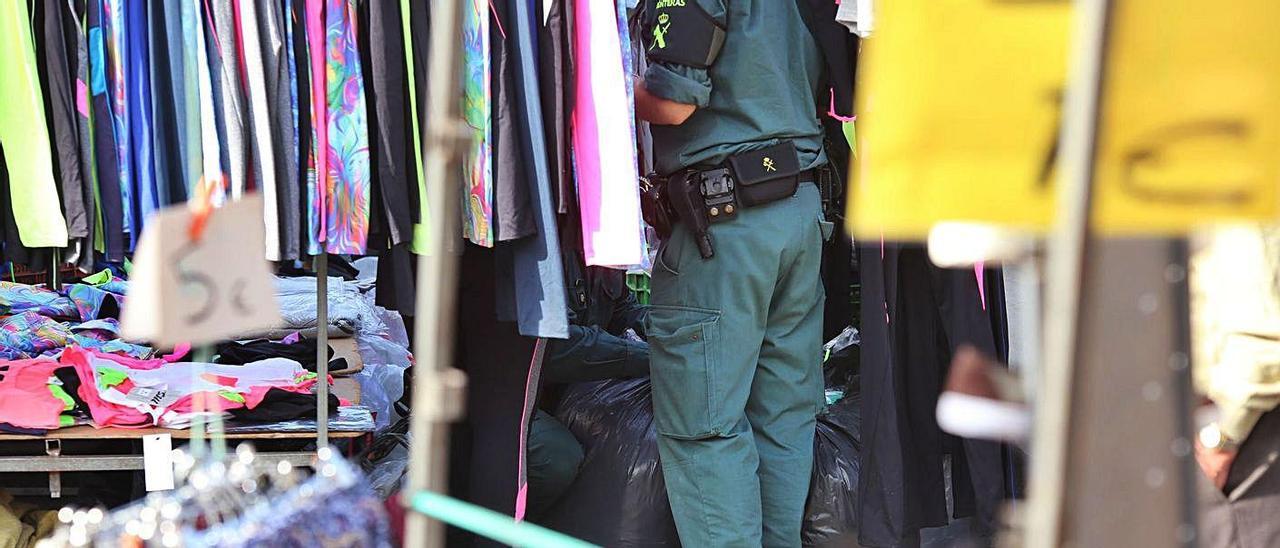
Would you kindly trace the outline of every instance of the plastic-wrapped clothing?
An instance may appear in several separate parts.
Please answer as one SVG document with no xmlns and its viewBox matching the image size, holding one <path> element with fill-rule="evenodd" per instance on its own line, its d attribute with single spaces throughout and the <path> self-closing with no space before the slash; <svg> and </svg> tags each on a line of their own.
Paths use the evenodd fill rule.
<svg viewBox="0 0 1280 548">
<path fill-rule="evenodd" d="M 862 448 L 861 439 L 860 395 L 852 394 L 827 408 L 819 417 L 814 445 L 814 465 L 801 536 L 804 546 L 849 548 L 858 546 L 858 523 L 855 511 L 861 465 L 859 457 Z"/>
<path fill-rule="evenodd" d="M 385 327 L 371 300 L 362 293 L 360 283 L 347 281 L 331 276 L 328 280 L 328 299 L 329 325 L 338 327 L 347 332 L 381 332 Z M 276 278 L 276 292 L 284 325 L 292 329 L 306 329 L 316 327 L 317 285 L 316 279 L 311 277 L 296 278 Z"/>
<path fill-rule="evenodd" d="M 355 338 L 364 368 L 354 376 L 361 386 L 362 404 L 376 410 L 376 429 L 381 430 L 389 426 L 394 419 L 394 403 L 404 396 L 404 372 L 413 364 L 402 324 L 397 323 L 394 327 L 398 327 L 399 331 L 386 334 L 380 333 L 357 333 Z M 389 317 L 387 321 L 399 321 L 398 317 Z M 395 316 L 393 312 L 385 316 Z"/>
</svg>

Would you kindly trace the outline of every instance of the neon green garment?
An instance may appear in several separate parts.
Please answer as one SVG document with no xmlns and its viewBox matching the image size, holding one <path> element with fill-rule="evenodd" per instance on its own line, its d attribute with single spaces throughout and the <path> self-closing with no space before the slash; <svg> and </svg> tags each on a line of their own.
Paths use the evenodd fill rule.
<svg viewBox="0 0 1280 548">
<path fill-rule="evenodd" d="M 118 385 L 127 380 L 127 376 L 124 372 L 117 369 L 103 367 L 98 370 L 98 386 L 102 390 Z"/>
<path fill-rule="evenodd" d="M 411 8 L 408 0 L 401 0 L 400 4 L 407 73 L 407 82 L 410 99 L 410 112 L 412 123 L 413 141 L 416 175 L 415 181 L 418 188 L 420 221 L 414 225 L 411 249 L 415 254 L 426 254 L 428 247 L 428 233 L 427 224 L 429 215 L 428 204 L 423 168 L 422 147 L 419 121 L 414 54 L 411 37 Z"/>
<path fill-rule="evenodd" d="M 49 388 L 52 395 L 64 403 L 64 411 L 75 409 L 75 401 L 65 390 L 61 385 L 49 385 Z"/>
<path fill-rule="evenodd" d="M 39 80 L 37 74 L 29 11 L 25 1 L 0 1 L 0 60 L 0 97 L 4 98 L 0 103 L 0 141 L 9 173 L 12 208 L 22 244 L 30 248 L 67 246 L 68 235 L 53 174 L 52 157 Z"/>
</svg>

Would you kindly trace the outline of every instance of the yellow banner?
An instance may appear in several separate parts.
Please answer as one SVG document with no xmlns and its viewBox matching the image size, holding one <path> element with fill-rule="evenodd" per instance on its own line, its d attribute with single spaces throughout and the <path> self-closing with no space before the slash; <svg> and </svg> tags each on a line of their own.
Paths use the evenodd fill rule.
<svg viewBox="0 0 1280 548">
<path fill-rule="evenodd" d="M 1113 0 L 1108 49 L 1103 79 L 1095 177 L 1093 223 L 1105 234 L 1176 234 L 1208 221 L 1226 219 L 1260 220 L 1277 218 L 1280 180 L 1280 0 L 1234 0 L 1208 3 L 1191 0 Z"/>
<path fill-rule="evenodd" d="M 855 234 L 919 240 L 938 221 L 978 221 L 1044 231 L 1053 220 L 1061 94 L 1067 73 L 1070 3 L 1064 0 L 895 0 L 879 3 L 877 34 L 863 43 L 859 80 L 859 156 L 853 175 L 849 220 Z M 1112 0 L 1101 94 L 1092 217 L 1095 228 L 1108 235 L 1177 234 L 1207 221 L 1226 219 L 1272 219 L 1280 215 L 1280 21 L 1279 0 L 1236 0 L 1206 3 L 1192 0 Z"/>
<path fill-rule="evenodd" d="M 1053 210 L 1056 149 L 1062 96 L 1066 78 L 1071 5 L 1068 0 L 891 0 L 878 3 L 876 33 L 862 42 L 858 87 L 858 152 L 848 218 L 855 235 L 919 239 L 939 220 L 987 221 L 1041 230 L 1047 228 Z"/>
</svg>

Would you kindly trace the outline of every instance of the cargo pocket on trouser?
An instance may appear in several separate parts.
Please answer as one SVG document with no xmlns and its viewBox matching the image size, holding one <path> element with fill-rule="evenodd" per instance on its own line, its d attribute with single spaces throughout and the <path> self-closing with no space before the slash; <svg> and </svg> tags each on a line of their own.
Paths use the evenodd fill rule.
<svg viewBox="0 0 1280 548">
<path fill-rule="evenodd" d="M 651 373 L 656 431 L 660 434 L 677 439 L 700 439 L 724 434 L 734 425 L 721 417 L 721 388 L 717 374 L 720 363 L 720 315 L 719 311 L 679 306 L 652 306 L 648 320 L 648 332 L 651 356 Z"/>
</svg>

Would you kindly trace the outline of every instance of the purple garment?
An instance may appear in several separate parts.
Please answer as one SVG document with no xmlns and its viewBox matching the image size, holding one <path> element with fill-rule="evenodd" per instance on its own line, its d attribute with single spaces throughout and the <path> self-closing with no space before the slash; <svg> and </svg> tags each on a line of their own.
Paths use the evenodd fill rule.
<svg viewBox="0 0 1280 548">
<path fill-rule="evenodd" d="M 68 297 L 74 304 L 78 312 L 79 318 L 86 321 L 104 318 L 117 318 L 124 303 L 124 295 L 111 292 L 104 289 L 102 287 L 82 284 L 69 284 L 64 289 Z"/>
<path fill-rule="evenodd" d="M 43 288 L 11 282 L 0 281 L 0 316 L 32 312 L 51 317 L 77 319 L 81 317 L 77 308 L 70 299 L 55 292 Z"/>
<path fill-rule="evenodd" d="M 9 359 L 24 359 L 38 357 L 47 352 L 63 348 L 72 337 L 71 331 L 67 325 L 33 312 L 23 312 L 23 313 L 0 320 L 0 356 Z"/>
</svg>

